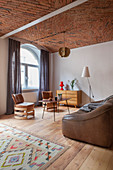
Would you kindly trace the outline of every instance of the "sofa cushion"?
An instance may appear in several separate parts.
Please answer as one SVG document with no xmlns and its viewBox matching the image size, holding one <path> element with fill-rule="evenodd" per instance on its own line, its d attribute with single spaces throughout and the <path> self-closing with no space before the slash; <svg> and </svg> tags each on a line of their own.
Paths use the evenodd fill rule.
<svg viewBox="0 0 113 170">
<path fill-rule="evenodd" d="M 86 104 L 79 109 L 82 110 L 86 112 L 92 112 L 90 111 L 94 110 L 103 105 L 107 102 L 109 102 L 113 103 L 113 95 L 112 95 L 108 97 L 104 100 L 100 102 L 96 102 L 92 103 L 94 102 Z"/>
</svg>

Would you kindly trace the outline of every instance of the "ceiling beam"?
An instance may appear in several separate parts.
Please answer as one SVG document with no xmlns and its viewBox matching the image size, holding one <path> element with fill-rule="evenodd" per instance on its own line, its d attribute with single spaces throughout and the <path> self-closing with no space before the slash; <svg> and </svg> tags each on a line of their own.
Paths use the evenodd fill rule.
<svg viewBox="0 0 113 170">
<path fill-rule="evenodd" d="M 13 35 L 28 28 L 40 23 L 41 22 L 42 22 L 52 17 L 57 15 L 70 9 L 83 3 L 89 0 L 78 0 L 76 1 L 71 3 L 61 8 L 59 8 L 59 9 L 52 12 L 40 18 L 29 23 L 25 25 L 10 32 L 0 37 L 1 38 L 3 39 Z"/>
</svg>

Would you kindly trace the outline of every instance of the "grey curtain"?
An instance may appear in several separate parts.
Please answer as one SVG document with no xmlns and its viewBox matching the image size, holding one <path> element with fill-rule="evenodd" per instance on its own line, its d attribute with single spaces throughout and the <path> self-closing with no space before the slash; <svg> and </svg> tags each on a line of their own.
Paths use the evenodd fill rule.
<svg viewBox="0 0 113 170">
<path fill-rule="evenodd" d="M 42 91 L 48 91 L 49 89 L 49 52 L 45 51 L 46 50 L 41 50 L 40 57 L 40 68 L 39 75 L 40 73 L 39 78 L 39 86 L 38 95 L 38 99 L 36 104 L 39 105 L 41 104 L 38 102 L 38 101 L 42 99 Z"/>
<path fill-rule="evenodd" d="M 8 60 L 8 72 L 7 89 L 7 107 L 6 114 L 11 114 L 13 113 L 14 105 L 12 98 L 12 94 L 21 93 L 21 80 L 20 63 L 20 42 L 18 41 L 12 40 L 14 39 L 9 39 L 9 43 Z"/>
</svg>

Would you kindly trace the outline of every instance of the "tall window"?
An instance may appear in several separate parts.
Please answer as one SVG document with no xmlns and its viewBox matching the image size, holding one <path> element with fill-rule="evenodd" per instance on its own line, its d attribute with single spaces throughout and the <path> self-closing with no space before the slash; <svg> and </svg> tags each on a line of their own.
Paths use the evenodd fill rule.
<svg viewBox="0 0 113 170">
<path fill-rule="evenodd" d="M 34 46 L 27 44 L 25 44 L 21 46 L 20 54 L 21 58 L 21 81 L 22 89 L 38 89 L 39 87 L 39 50 Z"/>
</svg>

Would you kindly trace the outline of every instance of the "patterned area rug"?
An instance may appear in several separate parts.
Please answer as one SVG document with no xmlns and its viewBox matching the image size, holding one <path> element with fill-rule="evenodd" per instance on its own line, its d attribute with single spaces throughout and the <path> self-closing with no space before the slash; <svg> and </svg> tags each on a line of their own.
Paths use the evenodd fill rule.
<svg viewBox="0 0 113 170">
<path fill-rule="evenodd" d="M 44 169 L 46 168 L 63 153 L 65 152 L 67 148 L 63 146 L 59 145 L 43 139 L 33 136 L 29 134 L 4 125 L 0 124 L 0 170 L 2 169 L 7 170 L 31 170 Z"/>
</svg>

